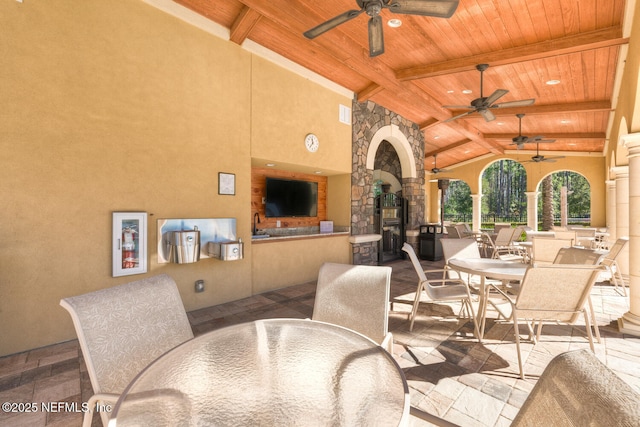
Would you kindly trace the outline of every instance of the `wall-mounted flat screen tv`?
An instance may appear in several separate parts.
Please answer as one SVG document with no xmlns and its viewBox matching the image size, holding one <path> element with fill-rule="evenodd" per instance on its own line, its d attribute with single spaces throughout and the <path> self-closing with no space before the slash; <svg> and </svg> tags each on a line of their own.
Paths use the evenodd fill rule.
<svg viewBox="0 0 640 427">
<path fill-rule="evenodd" d="M 272 178 L 266 177 L 266 206 L 265 213 L 266 217 L 312 217 L 317 216 L 318 196 L 318 182 Z"/>
</svg>

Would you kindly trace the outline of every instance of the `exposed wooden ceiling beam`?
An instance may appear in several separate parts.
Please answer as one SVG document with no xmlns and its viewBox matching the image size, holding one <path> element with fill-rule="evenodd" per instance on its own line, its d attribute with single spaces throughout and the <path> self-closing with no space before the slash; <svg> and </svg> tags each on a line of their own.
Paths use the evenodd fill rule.
<svg viewBox="0 0 640 427">
<path fill-rule="evenodd" d="M 497 108 L 491 110 L 496 117 L 513 116 L 519 113 L 524 113 L 528 116 L 543 114 L 562 113 L 577 113 L 604 112 L 612 110 L 611 104 L 609 100 L 603 101 L 595 101 L 576 103 L 538 105 L 534 105 L 526 107 L 512 108 Z M 452 115 L 461 114 L 467 110 L 452 111 Z"/>
<path fill-rule="evenodd" d="M 425 158 L 432 157 L 435 155 L 448 151 L 452 150 L 456 148 L 460 147 L 473 142 L 473 141 L 467 139 L 449 145 L 429 152 L 425 154 Z"/>
<path fill-rule="evenodd" d="M 526 132 L 527 136 L 543 135 L 545 139 L 565 140 L 588 139 L 595 139 L 593 140 L 603 139 L 606 137 L 605 133 L 596 132 L 588 133 L 556 133 L 534 132 Z M 484 134 L 484 139 L 501 140 L 506 140 L 511 141 L 515 135 L 513 134 Z"/>
<path fill-rule="evenodd" d="M 260 19 L 263 16 L 255 10 L 245 6 L 231 26 L 230 33 L 230 40 L 240 46 L 249 35 L 251 31 Z"/>
<path fill-rule="evenodd" d="M 467 57 L 439 63 L 401 69 L 396 72 L 396 78 L 401 81 L 420 79 L 448 74 L 475 70 L 475 66 L 479 63 L 488 63 L 494 66 L 504 65 L 562 55 L 616 45 L 628 44 L 629 39 L 622 37 L 622 30 L 621 26 L 615 26 L 537 43 Z"/>
</svg>

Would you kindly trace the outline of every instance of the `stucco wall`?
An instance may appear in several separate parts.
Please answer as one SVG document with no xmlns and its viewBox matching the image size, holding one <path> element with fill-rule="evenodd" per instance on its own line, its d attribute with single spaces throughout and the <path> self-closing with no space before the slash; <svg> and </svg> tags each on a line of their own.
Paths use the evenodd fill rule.
<svg viewBox="0 0 640 427">
<path fill-rule="evenodd" d="M 0 149 L 2 211 L 0 235 L 0 356 L 76 337 L 69 316 L 58 304 L 60 299 L 160 273 L 170 274 L 177 282 L 187 311 L 245 297 L 252 293 L 252 262 L 250 192 L 252 153 L 278 160 L 301 161 L 307 169 L 329 167 L 343 174 L 350 172 L 350 126 L 337 127 L 338 104 L 350 105 L 351 100 L 263 60 L 232 43 L 214 37 L 138 0 L 0 2 L 0 94 Z M 239 235 L 247 242 L 243 261 L 225 262 L 208 259 L 189 265 L 158 264 L 155 246 L 157 218 L 208 218 L 213 217 L 236 217 Z M 113 211 L 148 211 L 149 271 L 146 275 L 111 278 L 111 216 Z M 236 174 L 236 196 L 217 195 L 217 176 L 220 171 Z M 321 149 L 316 157 L 304 156 L 302 139 L 307 130 L 321 136 Z M 345 165 L 321 151 L 330 146 L 341 159 L 343 144 L 346 148 Z M 194 280 L 204 279 L 206 291 L 194 293 Z M 303 109 L 301 95 L 315 104 Z M 336 186 L 348 198 L 348 185 Z M 309 122 L 310 114 L 319 121 Z"/>
</svg>

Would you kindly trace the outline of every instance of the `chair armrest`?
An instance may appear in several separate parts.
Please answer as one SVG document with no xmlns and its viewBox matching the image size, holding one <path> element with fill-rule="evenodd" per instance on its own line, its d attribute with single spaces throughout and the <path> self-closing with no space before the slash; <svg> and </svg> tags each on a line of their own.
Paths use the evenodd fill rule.
<svg viewBox="0 0 640 427">
<path fill-rule="evenodd" d="M 513 305 L 516 302 L 511 298 L 513 297 L 509 295 L 493 283 L 489 283 L 488 286 L 492 288 L 498 292 L 505 298 Z"/>
<path fill-rule="evenodd" d="M 83 419 L 82 427 L 91 427 L 94 410 L 99 402 L 106 402 L 111 403 L 115 405 L 120 397 L 120 395 L 112 393 L 97 393 L 90 397 L 88 401 L 88 409 L 85 413 Z"/>
</svg>

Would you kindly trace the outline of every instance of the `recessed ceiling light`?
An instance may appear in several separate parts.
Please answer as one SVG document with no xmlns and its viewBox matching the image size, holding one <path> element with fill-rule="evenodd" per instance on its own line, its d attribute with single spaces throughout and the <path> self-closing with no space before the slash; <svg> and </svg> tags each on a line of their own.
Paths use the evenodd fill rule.
<svg viewBox="0 0 640 427">
<path fill-rule="evenodd" d="M 504 125 L 504 122 L 497 122 L 497 125 L 501 126 Z"/>
<path fill-rule="evenodd" d="M 570 123 L 570 120 L 564 119 L 559 122 L 562 124 L 566 124 Z"/>
<path fill-rule="evenodd" d="M 450 94 L 454 93 L 454 90 L 447 90 L 447 93 Z"/>
<path fill-rule="evenodd" d="M 393 28 L 397 28 L 401 26 L 402 25 L 402 21 L 399 19 L 390 19 L 388 22 L 388 26 L 392 27 Z"/>
<path fill-rule="evenodd" d="M 561 81 L 556 79 L 551 79 L 553 80 L 549 80 L 545 83 L 548 85 L 556 85 L 561 83 Z"/>
<path fill-rule="evenodd" d="M 313 173 L 317 174 L 321 174 L 324 172 L 320 171 L 316 171 Z"/>
<path fill-rule="evenodd" d="M 468 94 L 472 93 L 472 90 L 466 89 L 461 92 L 464 94 Z"/>
<path fill-rule="evenodd" d="M 434 138 L 436 140 L 440 138 L 440 136 L 439 135 L 435 135 Z"/>
<path fill-rule="evenodd" d="M 265 166 L 270 167 L 272 167 L 277 166 L 273 163 L 266 163 Z"/>
</svg>

